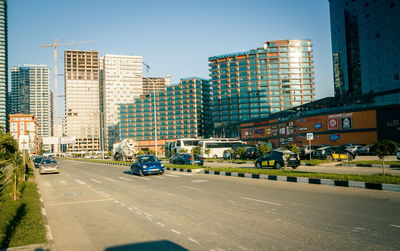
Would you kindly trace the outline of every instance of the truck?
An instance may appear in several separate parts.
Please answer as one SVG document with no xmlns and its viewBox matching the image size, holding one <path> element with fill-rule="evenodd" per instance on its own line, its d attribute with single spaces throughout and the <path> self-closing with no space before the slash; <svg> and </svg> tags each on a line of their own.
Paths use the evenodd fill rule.
<svg viewBox="0 0 400 251">
<path fill-rule="evenodd" d="M 138 152 L 136 148 L 136 141 L 132 139 L 125 139 L 117 143 L 113 144 L 113 159 L 117 161 L 132 161 L 135 157 Z"/>
</svg>

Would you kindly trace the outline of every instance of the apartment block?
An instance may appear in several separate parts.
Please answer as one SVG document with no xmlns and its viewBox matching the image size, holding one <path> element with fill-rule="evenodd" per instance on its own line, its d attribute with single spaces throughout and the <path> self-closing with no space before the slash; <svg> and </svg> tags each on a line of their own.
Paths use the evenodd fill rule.
<svg viewBox="0 0 400 251">
<path fill-rule="evenodd" d="M 67 137 L 75 137 L 77 141 L 73 144 L 67 144 L 67 152 L 91 152 L 100 150 L 100 99 L 100 89 L 99 56 L 98 52 L 94 50 L 87 51 L 73 50 L 66 50 L 64 53 L 64 66 L 65 88 L 65 133 Z"/>
<path fill-rule="evenodd" d="M 7 23 L 8 23 L 7 16 L 7 1 L 1 0 L 0 3 L 0 130 L 6 131 L 8 129 L 7 124 L 8 120 L 7 116 L 8 116 L 7 108 L 8 98 L 8 46 Z"/>
<path fill-rule="evenodd" d="M 26 150 L 30 154 L 38 154 L 39 152 L 38 128 L 38 124 L 34 115 L 30 114 L 11 114 L 10 117 L 10 133 L 17 142 L 18 142 L 19 150 Z"/>
<path fill-rule="evenodd" d="M 143 94 L 150 94 L 153 92 L 165 91 L 167 87 L 171 85 L 171 78 L 169 77 L 147 77 L 143 78 Z"/>
<path fill-rule="evenodd" d="M 212 135 L 211 104 L 211 87 L 209 81 L 204 79 L 194 77 L 192 78 L 182 79 L 178 85 L 169 86 L 165 91 L 157 92 L 147 95 L 143 95 L 129 104 L 120 104 L 120 118 L 121 124 L 120 131 L 121 139 L 134 139 L 138 141 L 140 146 L 144 146 L 140 141 L 145 141 L 149 142 L 148 147 L 153 146 L 155 137 L 155 119 L 157 127 L 157 138 L 162 142 L 169 139 L 201 137 L 208 137 Z M 156 117 L 154 117 L 154 109 L 156 109 Z"/>
<path fill-rule="evenodd" d="M 138 97 L 143 93 L 142 66 L 142 56 L 114 55 L 105 55 L 101 60 L 100 66 L 101 68 L 101 103 L 103 132 L 104 144 L 104 149 L 111 150 L 114 143 L 120 139 L 119 132 L 119 104 L 126 103 L 131 103 L 134 99 Z"/>
</svg>

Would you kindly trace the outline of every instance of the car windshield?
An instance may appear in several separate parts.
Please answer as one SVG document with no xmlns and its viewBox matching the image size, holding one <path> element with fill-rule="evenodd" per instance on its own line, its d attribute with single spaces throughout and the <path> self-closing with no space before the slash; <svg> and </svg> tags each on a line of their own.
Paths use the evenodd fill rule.
<svg viewBox="0 0 400 251">
<path fill-rule="evenodd" d="M 154 156 L 142 156 L 144 157 L 140 157 L 139 161 L 140 161 L 144 163 L 154 162 L 158 162 L 158 159 Z"/>
<path fill-rule="evenodd" d="M 44 164 L 55 164 L 58 162 L 56 160 L 52 159 L 43 159 L 41 163 Z"/>
<path fill-rule="evenodd" d="M 34 161 L 36 163 L 40 163 L 41 162 L 43 158 L 35 158 Z"/>
</svg>

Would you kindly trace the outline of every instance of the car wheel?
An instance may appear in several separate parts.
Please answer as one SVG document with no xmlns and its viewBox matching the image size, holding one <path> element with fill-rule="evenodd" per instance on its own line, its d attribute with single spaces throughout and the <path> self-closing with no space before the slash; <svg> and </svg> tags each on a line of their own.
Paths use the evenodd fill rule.
<svg viewBox="0 0 400 251">
<path fill-rule="evenodd" d="M 162 171 L 158 174 L 161 175 L 165 174 L 164 173 L 164 171 Z"/>
<path fill-rule="evenodd" d="M 332 161 L 335 159 L 330 155 L 329 154 L 326 158 L 327 160 Z"/>
<path fill-rule="evenodd" d="M 261 169 L 262 167 L 261 163 L 260 162 L 256 162 L 256 168 Z"/>
<path fill-rule="evenodd" d="M 279 170 L 279 169 L 283 168 L 282 167 L 281 163 L 277 162 L 276 162 L 274 166 L 274 168 Z"/>
<path fill-rule="evenodd" d="M 294 169 L 297 169 L 298 165 L 295 165 L 291 167 Z"/>
<path fill-rule="evenodd" d="M 139 170 L 139 176 L 144 176 L 144 174 L 142 170 L 140 168 Z"/>
<path fill-rule="evenodd" d="M 213 158 L 218 159 L 218 156 L 216 155 L 214 155 Z"/>
<path fill-rule="evenodd" d="M 355 158 L 354 157 L 353 155 L 349 155 L 348 158 L 349 161 L 351 161 Z"/>
<path fill-rule="evenodd" d="M 133 169 L 130 169 L 132 175 L 134 175 Z"/>
</svg>

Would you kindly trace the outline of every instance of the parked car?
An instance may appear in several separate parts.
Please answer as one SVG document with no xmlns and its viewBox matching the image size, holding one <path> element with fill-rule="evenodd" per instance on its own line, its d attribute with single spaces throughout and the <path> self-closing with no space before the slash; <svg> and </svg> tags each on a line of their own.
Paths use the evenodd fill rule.
<svg viewBox="0 0 400 251">
<path fill-rule="evenodd" d="M 310 154 L 317 149 L 321 148 L 328 145 L 311 145 L 311 148 L 310 145 L 302 145 L 304 146 L 300 146 L 299 153 L 300 159 L 310 159 Z"/>
<path fill-rule="evenodd" d="M 340 146 L 332 146 L 328 147 L 323 147 L 316 150 L 312 153 L 312 158 L 317 159 L 336 160 L 352 160 L 356 157 L 355 156 L 352 152 L 346 150 L 344 147 Z"/>
<path fill-rule="evenodd" d="M 247 149 L 246 147 L 245 158 L 248 159 L 256 159 L 261 156 L 260 155 L 260 154 L 257 148 L 258 147 L 248 147 Z"/>
<path fill-rule="evenodd" d="M 397 160 L 400 160 L 400 151 L 398 151 L 396 155 Z"/>
<path fill-rule="evenodd" d="M 41 161 L 45 158 L 42 156 L 35 156 L 35 158 L 33 160 L 34 166 L 35 168 L 39 168 L 40 166 Z"/>
<path fill-rule="evenodd" d="M 204 163 L 204 158 L 198 155 L 194 155 L 194 162 L 192 155 L 185 153 L 178 153 L 174 155 L 169 159 L 169 162 L 172 164 L 195 165 L 203 165 Z"/>
<path fill-rule="evenodd" d="M 354 153 L 356 155 L 375 155 L 375 153 L 373 149 L 372 148 L 373 145 L 367 145 L 357 149 Z"/>
<path fill-rule="evenodd" d="M 43 158 L 40 163 L 40 167 L 39 172 L 40 174 L 51 173 L 60 173 L 59 163 L 54 159 L 48 158 Z"/>
<path fill-rule="evenodd" d="M 284 167 L 292 167 L 293 169 L 297 168 L 300 164 L 300 160 L 296 154 L 290 151 L 286 150 L 280 151 L 282 150 L 274 150 L 256 159 L 255 163 L 255 167 L 258 168 L 268 167 L 272 167 L 276 169 L 280 169 Z"/>
<path fill-rule="evenodd" d="M 150 174 L 160 174 L 160 175 L 164 173 L 164 166 L 161 162 L 156 156 L 152 155 L 140 155 L 139 157 L 138 155 L 136 161 L 131 164 L 130 169 L 132 174 L 137 174 L 141 176 L 147 175 Z"/>
<path fill-rule="evenodd" d="M 348 151 L 353 152 L 351 153 L 355 153 L 355 151 L 365 146 L 365 144 L 358 144 L 350 143 L 352 144 L 348 144 L 341 146 L 343 147 Z"/>
</svg>

